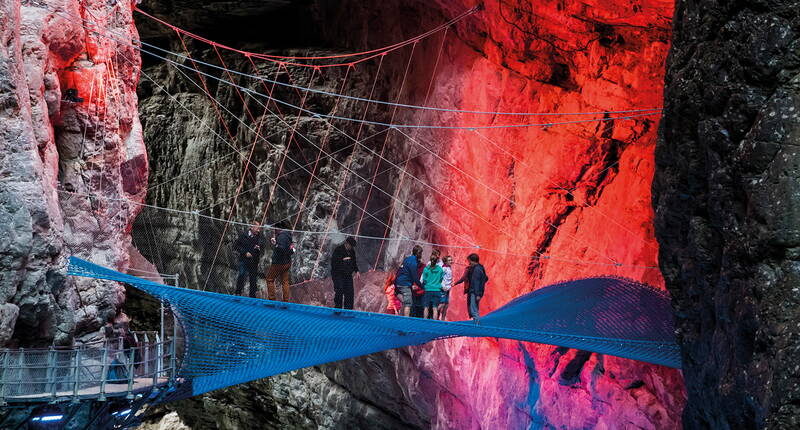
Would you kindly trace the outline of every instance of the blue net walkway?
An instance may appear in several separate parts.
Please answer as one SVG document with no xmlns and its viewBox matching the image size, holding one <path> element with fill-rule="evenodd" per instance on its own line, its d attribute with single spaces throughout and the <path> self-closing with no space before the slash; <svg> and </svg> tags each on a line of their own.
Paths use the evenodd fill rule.
<svg viewBox="0 0 800 430">
<path fill-rule="evenodd" d="M 183 326 L 186 345 L 180 376 L 191 383 L 191 391 L 195 395 L 297 369 L 404 346 L 423 344 L 434 340 L 459 336 L 504 338 L 574 348 L 677 368 L 681 366 L 679 350 L 675 342 L 669 296 L 665 293 L 631 280 L 602 277 L 566 282 L 546 287 L 520 297 L 483 317 L 478 325 L 472 322 L 448 322 L 255 299 L 168 286 L 129 275 L 73 257 L 69 261 L 68 273 L 72 275 L 123 282 L 144 291 L 169 305 Z"/>
</svg>

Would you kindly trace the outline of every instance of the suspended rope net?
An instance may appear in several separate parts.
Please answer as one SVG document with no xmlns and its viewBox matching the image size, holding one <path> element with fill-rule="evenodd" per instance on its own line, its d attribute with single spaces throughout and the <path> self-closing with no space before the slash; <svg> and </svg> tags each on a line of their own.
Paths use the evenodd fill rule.
<svg viewBox="0 0 800 430">
<path fill-rule="evenodd" d="M 479 324 L 468 322 L 449 322 L 246 298 L 169 286 L 132 276 L 73 257 L 69 262 L 69 275 L 122 282 L 142 290 L 168 304 L 182 324 L 186 347 L 179 375 L 191 386 L 193 395 L 301 368 L 391 349 L 459 336 L 504 338 L 574 348 L 680 368 L 679 350 L 674 338 L 669 297 L 664 293 L 633 281 L 619 278 L 591 278 L 553 285 L 522 296 L 482 318 Z"/>
</svg>

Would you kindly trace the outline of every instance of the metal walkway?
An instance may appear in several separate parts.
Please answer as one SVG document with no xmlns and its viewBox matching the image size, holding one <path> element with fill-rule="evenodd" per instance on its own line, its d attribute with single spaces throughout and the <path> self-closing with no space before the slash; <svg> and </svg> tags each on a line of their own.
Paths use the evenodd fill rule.
<svg viewBox="0 0 800 430">
<path fill-rule="evenodd" d="M 0 349 L 0 361 L 2 365 L 0 372 L 0 405 L 11 403 L 51 403 L 92 399 L 103 401 L 110 397 L 124 397 L 130 400 L 137 395 L 177 382 L 177 350 L 175 337 L 162 340 L 158 333 L 138 332 L 133 334 L 138 341 L 135 347 L 124 348 L 122 339 L 108 340 L 71 348 L 15 349 Z"/>
</svg>

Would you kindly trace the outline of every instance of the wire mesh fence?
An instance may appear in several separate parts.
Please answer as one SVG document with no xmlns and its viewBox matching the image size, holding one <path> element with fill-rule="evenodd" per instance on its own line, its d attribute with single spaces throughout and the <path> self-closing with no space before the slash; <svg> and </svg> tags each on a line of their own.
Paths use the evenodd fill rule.
<svg viewBox="0 0 800 430">
<path fill-rule="evenodd" d="M 179 364 L 177 344 L 174 338 L 162 339 L 158 333 L 139 332 L 134 334 L 134 345 L 126 347 L 123 337 L 72 348 L 56 348 L 0 349 L 0 402 L 53 401 L 63 398 L 101 397 L 119 395 L 131 395 L 134 391 L 158 385 L 175 379 Z"/>
</svg>

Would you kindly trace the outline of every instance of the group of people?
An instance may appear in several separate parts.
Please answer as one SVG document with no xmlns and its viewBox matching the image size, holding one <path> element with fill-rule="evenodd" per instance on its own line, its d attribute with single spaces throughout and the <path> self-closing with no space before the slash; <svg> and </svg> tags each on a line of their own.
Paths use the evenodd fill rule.
<svg viewBox="0 0 800 430">
<path fill-rule="evenodd" d="M 265 246 L 265 239 L 261 233 L 261 224 L 252 224 L 249 229 L 240 235 L 235 243 L 234 248 L 239 255 L 239 267 L 236 286 L 236 295 L 241 295 L 246 278 L 249 279 L 249 297 L 257 297 L 258 291 L 257 281 L 258 277 L 258 266 L 262 251 Z M 295 250 L 293 239 L 285 225 L 279 225 L 274 231 L 274 235 L 270 240 L 273 246 L 273 251 L 270 265 L 267 271 L 266 278 L 268 296 L 269 300 L 276 300 L 276 280 L 282 284 L 283 301 L 291 302 L 291 294 L 289 282 L 289 274 L 291 266 L 291 258 Z"/>
<path fill-rule="evenodd" d="M 439 250 L 433 250 L 427 264 L 423 264 L 422 257 L 423 248 L 416 244 L 410 256 L 406 257 L 396 272 L 390 274 L 385 287 L 388 303 L 388 311 L 401 315 L 445 320 L 450 300 L 450 292 L 453 286 L 464 283 L 469 317 L 477 321 L 479 317 L 479 303 L 483 296 L 488 278 L 477 254 L 470 254 L 467 258 L 468 265 L 462 276 L 454 282 L 453 271 L 453 258 L 449 255 L 442 258 Z M 330 270 L 334 291 L 334 308 L 354 309 L 354 294 L 353 275 L 359 273 L 356 252 L 357 242 L 353 237 L 349 237 L 334 249 L 331 256 Z M 289 278 L 292 257 L 295 248 L 291 233 L 286 226 L 279 224 L 274 230 L 274 235 L 270 240 L 273 247 L 271 262 L 266 275 L 267 292 L 269 300 L 276 300 L 276 283 L 280 282 L 282 289 L 282 301 L 291 301 Z M 239 236 L 234 247 L 239 256 L 239 266 L 235 294 L 241 295 L 247 278 L 249 281 L 249 297 L 257 297 L 258 264 L 266 244 L 259 224 L 254 224 Z"/>
<path fill-rule="evenodd" d="M 418 245 L 412 249 L 412 254 L 404 259 L 393 280 L 387 282 L 385 290 L 389 302 L 388 309 L 400 315 L 445 320 L 450 301 L 450 293 L 454 285 L 464 284 L 464 292 L 467 296 L 468 314 L 475 322 L 479 320 L 479 304 L 485 292 L 485 286 L 488 280 L 485 269 L 480 263 L 478 255 L 473 253 L 467 257 L 468 265 L 461 277 L 455 282 L 453 276 L 453 257 L 448 255 L 442 258 L 439 250 L 434 249 L 431 253 L 428 264 L 422 265 L 422 247 Z"/>
</svg>

